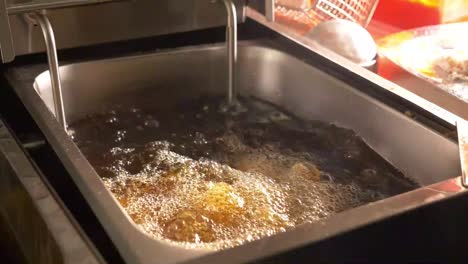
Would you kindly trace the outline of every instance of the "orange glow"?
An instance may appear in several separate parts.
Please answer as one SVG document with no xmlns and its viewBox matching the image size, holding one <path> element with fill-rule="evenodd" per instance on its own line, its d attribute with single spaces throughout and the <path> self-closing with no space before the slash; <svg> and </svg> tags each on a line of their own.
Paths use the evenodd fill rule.
<svg viewBox="0 0 468 264">
<path fill-rule="evenodd" d="M 385 58 L 392 61 L 398 65 L 402 66 L 403 65 L 408 69 L 412 69 L 413 71 L 431 78 L 436 77 L 433 67 L 432 60 L 427 58 L 428 43 L 424 41 L 419 41 L 415 42 L 411 45 L 401 45 L 417 36 L 411 31 L 403 31 L 383 38 L 377 41 L 380 53 Z M 399 72 L 391 68 L 391 64 L 389 60 L 388 62 L 384 63 L 386 69 L 379 70 L 379 74 L 387 78 Z"/>
<path fill-rule="evenodd" d="M 442 0 L 409 0 L 409 2 L 414 3 L 420 4 L 426 6 L 426 7 L 430 7 L 432 8 L 441 6 Z"/>
<path fill-rule="evenodd" d="M 389 36 L 383 38 L 378 41 L 378 45 L 380 48 L 384 48 L 393 47 L 399 45 L 405 41 L 412 39 L 414 35 L 412 32 L 408 31 L 401 31 L 403 32 L 396 33 Z"/>
<path fill-rule="evenodd" d="M 391 25 L 402 30 L 415 28 L 423 26 L 440 24 L 440 9 L 444 2 L 453 0 L 380 0 L 373 18 L 374 20 Z"/>
</svg>

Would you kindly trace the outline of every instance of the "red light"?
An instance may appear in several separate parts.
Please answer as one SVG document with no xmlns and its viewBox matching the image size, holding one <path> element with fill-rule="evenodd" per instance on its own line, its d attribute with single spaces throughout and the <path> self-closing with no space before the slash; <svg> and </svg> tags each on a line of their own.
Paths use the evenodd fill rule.
<svg viewBox="0 0 468 264">
<path fill-rule="evenodd" d="M 393 26 L 402 29 L 409 29 L 429 25 L 435 25 L 441 23 L 439 8 L 439 3 L 435 4 L 435 0 L 380 0 L 373 19 Z"/>
</svg>

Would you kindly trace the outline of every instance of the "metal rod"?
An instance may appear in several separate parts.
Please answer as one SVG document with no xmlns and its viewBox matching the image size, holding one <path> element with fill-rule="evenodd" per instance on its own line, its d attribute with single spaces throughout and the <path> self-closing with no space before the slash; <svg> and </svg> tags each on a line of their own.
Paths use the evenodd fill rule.
<svg viewBox="0 0 468 264">
<path fill-rule="evenodd" d="M 266 19 L 270 22 L 275 22 L 275 0 L 265 0 L 265 15 Z"/>
<path fill-rule="evenodd" d="M 30 18 L 37 22 L 41 28 L 44 38 L 47 52 L 49 68 L 49 72 L 50 76 L 53 95 L 55 115 L 59 122 L 65 130 L 67 129 L 66 116 L 65 115 L 61 83 L 58 60 L 57 56 L 57 52 L 53 28 L 47 16 L 42 13 L 36 12 L 30 14 Z"/>
<path fill-rule="evenodd" d="M 13 46 L 13 42 L 12 38 L 10 25 L 9 16 L 7 12 L 7 0 L 0 0 L 0 38 L 1 58 L 3 63 L 5 63 L 13 61 L 15 57 L 15 51 Z"/>
<path fill-rule="evenodd" d="M 236 98 L 236 89 L 235 85 L 236 81 L 236 68 L 238 56 L 237 49 L 237 13 L 235 5 L 232 0 L 222 0 L 226 8 L 227 14 L 226 42 L 227 54 L 228 80 L 228 87 L 227 100 L 229 105 L 231 105 L 235 102 Z"/>
<path fill-rule="evenodd" d="M 372 7 L 364 22 L 364 26 L 366 29 L 372 19 L 373 16 L 375 12 L 379 2 L 379 0 L 375 0 L 372 5 Z"/>
<path fill-rule="evenodd" d="M 464 120 L 458 120 L 457 123 L 458 145 L 459 143 L 460 158 L 462 174 L 461 182 L 464 187 L 468 189 L 468 121 Z"/>
</svg>

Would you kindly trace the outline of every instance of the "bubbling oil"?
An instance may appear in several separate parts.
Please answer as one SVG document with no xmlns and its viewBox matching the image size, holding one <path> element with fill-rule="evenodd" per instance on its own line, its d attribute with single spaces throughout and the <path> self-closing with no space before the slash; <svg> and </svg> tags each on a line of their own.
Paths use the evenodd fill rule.
<svg viewBox="0 0 468 264">
<path fill-rule="evenodd" d="M 94 115 L 71 124 L 76 143 L 100 175 L 107 187 L 139 228 L 154 238 L 165 240 L 187 247 L 218 249 L 234 246 L 293 228 L 298 225 L 317 221 L 342 211 L 413 189 L 417 185 L 406 178 L 370 148 L 352 131 L 318 121 L 303 121 L 267 103 L 249 98 L 240 98 L 245 110 L 232 115 L 219 111 L 220 98 L 203 98 L 168 109 L 149 108 L 141 109 L 117 108 L 108 112 Z"/>
</svg>

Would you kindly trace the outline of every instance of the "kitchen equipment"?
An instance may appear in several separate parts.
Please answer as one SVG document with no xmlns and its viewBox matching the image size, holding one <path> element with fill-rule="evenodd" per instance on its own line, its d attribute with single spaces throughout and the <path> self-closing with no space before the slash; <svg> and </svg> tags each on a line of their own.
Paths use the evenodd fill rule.
<svg viewBox="0 0 468 264">
<path fill-rule="evenodd" d="M 249 262 L 317 242 L 466 191 L 461 187 L 458 146 L 443 133 L 451 128 L 451 116 L 445 119 L 447 113 L 409 95 L 395 93 L 389 101 L 378 97 L 379 93 L 398 90 L 372 75 L 360 72 L 361 68 L 335 57 L 332 62 L 312 48 L 308 49 L 278 30 L 269 30 L 251 20 L 244 24 L 246 31 L 268 32 L 255 37 L 269 37 L 269 41 L 252 41 L 241 44 L 236 79 L 241 95 L 252 95 L 277 105 L 305 119 L 319 119 L 355 130 L 381 155 L 422 186 L 416 190 L 344 212 L 317 223 L 301 226 L 293 230 L 220 252 L 182 248 L 147 236 L 136 227 L 111 195 L 89 163 L 55 117 L 56 111 L 50 75 L 45 64 L 37 63 L 33 57 L 24 57 L 22 62 L 3 66 L 8 89 L 13 89 L 21 101 L 19 107 L 25 107 L 33 117 L 32 126 L 38 125 L 46 143 L 57 155 L 50 157 L 66 171 L 60 177 L 70 180 L 82 195 L 104 230 L 124 260 L 129 263 L 171 263 L 185 261 L 205 263 L 230 263 Z M 154 52 L 153 42 L 149 42 L 152 48 L 151 53 L 143 54 L 137 48 L 136 55 L 123 57 L 119 49 L 111 54 L 117 58 L 76 62 L 59 68 L 63 95 L 65 117 L 71 121 L 119 104 L 130 105 L 129 97 L 137 96 L 147 104 L 169 104 L 192 99 L 195 95 L 223 95 L 226 78 L 220 73 L 226 66 L 224 45 L 203 45 Z M 211 0 L 185 0 L 182 6 L 179 1 L 162 1 L 141 0 L 133 1 L 111 2 L 107 4 L 48 10 L 45 14 L 54 28 L 57 48 L 62 49 L 122 41 L 133 47 L 135 39 L 222 26 L 227 21 L 223 5 L 213 5 Z M 9 20 L 15 55 L 30 54 L 45 51 L 41 32 L 31 23 L 30 16 L 10 15 Z M 423 111 L 428 122 L 408 117 L 400 108 L 388 106 L 401 103 Z M 212 39 L 196 42 L 204 32 L 190 32 L 189 36 L 173 46 L 189 43 L 213 43 Z M 246 1 L 236 1 L 238 22 L 245 22 Z M 95 47 L 97 57 L 110 56 L 105 48 Z M 265 10 L 272 10 L 273 3 L 260 1 Z M 67 51 L 80 56 L 80 60 L 85 60 L 80 50 Z M 44 172 L 53 170 L 44 166 Z M 435 152 L 445 159 L 435 157 Z M 268 21 L 274 20 L 270 13 Z"/>
<path fill-rule="evenodd" d="M 365 67 L 373 66 L 376 62 L 377 51 L 377 47 L 371 35 L 361 26 L 353 22 L 341 19 L 335 19 L 323 22 L 306 34 L 306 36 L 314 40 L 321 45 L 329 49 L 359 65 Z"/>
<path fill-rule="evenodd" d="M 6 0 L 3 0 L 0 6 L 0 12 L 2 8 L 5 14 L 21 14 L 25 13 L 26 22 L 33 23 L 40 25 L 44 37 L 48 59 L 52 85 L 57 118 L 66 131 L 67 125 L 64 109 L 61 86 L 60 74 L 58 70 L 58 63 L 56 43 L 53 27 L 45 13 L 46 9 L 60 8 L 78 5 L 85 5 L 111 1 L 109 0 L 99 1 L 89 0 L 80 0 L 75 2 L 55 0 L 51 1 L 29 3 L 25 5 L 14 6 L 7 6 Z M 235 66 L 237 59 L 237 13 L 235 4 L 233 0 L 221 0 L 226 8 L 227 18 L 226 42 L 227 58 L 227 97 L 228 105 L 232 105 L 235 98 L 234 90 Z M 2 48 L 2 62 L 9 62 L 15 58 L 8 15 L 2 21 L 0 21 L 0 28 L 4 27 L 0 32 L 0 45 Z M 37 11 L 42 9 L 42 13 Z"/>
<path fill-rule="evenodd" d="M 183 5 L 170 1 L 152 1 L 148 0 L 130 1 L 100 0 L 1 0 L 10 15 L 3 17 L 0 27 L 4 27 L 5 35 L 0 35 L 0 41 L 10 41 L 12 45 L 1 45 L 2 55 L 10 54 L 8 59 L 2 60 L 3 63 L 9 62 L 16 56 L 46 51 L 42 32 L 31 23 L 29 19 L 22 14 L 37 12 L 45 12 L 55 32 L 57 48 L 61 49 L 86 46 L 135 39 L 181 32 L 192 31 L 225 25 L 226 19 L 226 14 L 222 5 L 213 4 L 211 0 L 185 0 Z M 243 10 L 245 6 L 245 0 L 233 0 L 237 9 L 238 21 L 243 22 L 245 18 Z"/>
<path fill-rule="evenodd" d="M 323 72 L 283 51 L 281 47 L 273 48 L 267 43 L 248 42 L 240 46 L 237 81 L 240 94 L 254 96 L 273 103 L 303 118 L 325 120 L 354 130 L 381 155 L 421 185 L 426 186 L 455 177 L 460 172 L 458 150 L 456 144 L 404 115 L 384 105 L 344 83 L 328 76 Z M 133 103 L 128 98 L 135 96 L 150 104 L 171 104 L 202 95 L 218 95 L 224 92 L 219 88 L 225 79 L 218 71 L 224 64 L 224 49 L 221 45 L 188 48 L 152 54 L 80 63 L 61 67 L 62 80 L 66 113 L 69 120 L 75 120 L 116 105 L 124 106 Z M 39 72 L 32 90 L 31 79 L 23 79 L 20 72 L 11 71 L 8 75 L 9 80 L 43 131 L 99 219 L 126 261 L 130 263 L 171 263 L 194 259 L 213 251 L 187 249 L 149 238 L 137 229 L 103 184 L 99 177 L 71 139 L 60 127 L 55 118 L 49 74 Z M 241 246 L 232 250 L 243 249 L 250 253 L 237 254 L 236 259 L 252 260 L 305 243 L 312 243 L 332 234 L 342 233 L 349 228 L 376 220 L 386 213 L 393 214 L 430 201 L 429 197 L 440 198 L 452 192 L 441 193 L 430 188 L 422 188 L 410 193 L 368 205 L 332 217 L 328 220 L 349 217 L 343 225 L 334 225 L 327 227 L 326 222 L 307 225 L 310 231 L 307 236 L 297 236 L 297 232 L 305 232 L 300 228 Z M 445 158 L 440 160 L 434 156 L 435 151 Z M 315 225 L 319 225 L 322 232 L 316 232 Z M 116 78 L 115 73 L 125 73 Z"/>
<path fill-rule="evenodd" d="M 451 80 L 445 81 L 437 75 L 433 66 L 435 61 L 448 56 L 455 52 L 459 52 L 463 53 L 468 41 L 464 32 L 468 31 L 468 23 L 456 23 L 443 25 L 423 27 L 390 35 L 378 41 L 379 50 L 379 54 L 387 58 L 394 63 L 412 74 L 433 84 L 450 94 L 462 100 L 468 102 L 468 82 Z"/>
<path fill-rule="evenodd" d="M 40 27 L 43 33 L 48 56 L 48 60 L 51 78 L 51 83 L 53 90 L 54 105 L 55 109 L 56 116 L 63 128 L 66 130 L 67 126 L 62 93 L 60 77 L 58 60 L 57 51 L 55 40 L 54 32 L 51 24 L 47 16 L 42 13 L 31 13 L 27 15 L 32 21 L 40 25 Z"/>
</svg>

